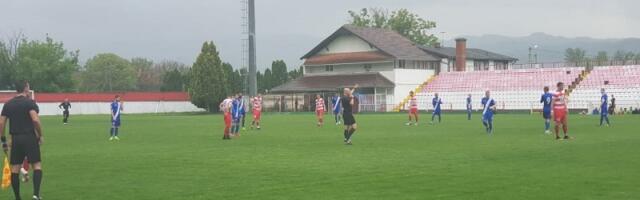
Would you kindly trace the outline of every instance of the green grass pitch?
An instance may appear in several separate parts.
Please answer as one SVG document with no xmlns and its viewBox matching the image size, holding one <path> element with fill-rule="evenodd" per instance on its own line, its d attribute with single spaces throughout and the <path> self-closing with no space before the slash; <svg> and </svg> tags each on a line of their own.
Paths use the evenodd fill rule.
<svg viewBox="0 0 640 200">
<path fill-rule="evenodd" d="M 316 127 L 313 113 L 303 114 L 267 114 L 263 116 L 263 131 L 243 131 L 240 138 L 229 141 L 221 141 L 223 125 L 221 115 L 178 114 L 174 115 L 124 115 L 120 142 L 107 141 L 109 127 L 108 116 L 71 116 L 71 125 L 62 126 L 60 117 L 43 117 L 45 140 L 43 151 L 44 179 L 41 193 L 45 199 L 102 199 L 106 200 L 123 199 L 376 199 L 631 199 L 640 199 L 640 116 L 611 116 L 613 127 L 599 128 L 597 117 L 572 115 L 570 119 L 570 132 L 574 140 L 558 141 L 543 133 L 543 121 L 539 115 L 514 114 L 497 114 L 495 120 L 495 135 L 486 135 L 477 114 L 469 122 L 463 114 L 443 114 L 443 123 L 430 126 L 424 121 L 431 116 L 423 113 L 421 126 L 405 126 L 406 114 L 357 114 L 359 129 L 354 136 L 354 146 L 343 145 L 341 127 L 329 123 L 321 128 Z M 22 184 L 23 199 L 29 197 L 32 190 L 30 184 Z M 0 192 L 0 199 L 12 199 L 11 189 Z M 326 116 L 326 121 L 331 123 L 332 117 Z"/>
</svg>

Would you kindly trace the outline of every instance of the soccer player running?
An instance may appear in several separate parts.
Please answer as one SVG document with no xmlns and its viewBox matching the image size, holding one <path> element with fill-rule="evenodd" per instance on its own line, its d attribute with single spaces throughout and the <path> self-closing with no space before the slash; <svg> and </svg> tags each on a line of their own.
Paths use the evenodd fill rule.
<svg viewBox="0 0 640 200">
<path fill-rule="evenodd" d="M 111 104 L 111 122 L 112 126 L 110 130 L 110 136 L 109 141 L 117 140 L 121 140 L 119 138 L 119 129 L 121 125 L 121 113 L 123 110 L 123 104 L 121 101 L 121 97 L 118 95 L 116 95 L 114 100 Z"/>
<path fill-rule="evenodd" d="M 11 183 L 14 193 L 15 199 L 20 200 L 20 186 L 19 173 L 24 160 L 26 157 L 33 168 L 33 200 L 40 200 L 40 188 L 43 175 L 41 161 L 40 146 L 43 142 L 43 137 L 40 119 L 38 115 L 39 109 L 36 103 L 27 96 L 30 92 L 30 87 L 28 81 L 20 81 L 15 84 L 18 95 L 3 105 L 0 117 L 0 137 L 5 155 L 8 150 L 7 140 L 5 136 L 5 125 L 9 120 L 9 133 L 12 137 L 10 154 L 11 174 Z"/>
<path fill-rule="evenodd" d="M 432 104 L 434 108 L 433 115 L 432 113 L 432 118 L 430 123 L 433 124 L 435 116 L 438 116 L 438 123 L 441 123 L 441 104 L 443 103 L 441 99 L 440 97 L 439 99 L 438 93 L 435 93 L 435 97 L 432 100 Z"/>
<path fill-rule="evenodd" d="M 409 126 L 412 125 L 412 118 L 415 122 L 414 123 L 417 127 L 418 125 L 418 107 L 417 100 L 414 94 L 414 91 L 410 91 L 409 96 L 410 96 L 409 103 L 409 110 L 408 117 L 409 115 L 409 120 L 405 125 Z"/>
<path fill-rule="evenodd" d="M 63 109 L 63 123 L 64 125 L 68 124 L 69 112 L 70 107 L 71 109 L 71 105 L 68 98 L 65 98 L 64 101 L 59 106 L 60 109 Z"/>
<path fill-rule="evenodd" d="M 471 120 L 472 110 L 472 98 L 471 94 L 468 94 L 468 97 L 466 99 L 466 108 L 468 120 Z"/>
<path fill-rule="evenodd" d="M 550 128 L 551 118 L 551 111 L 553 95 L 549 92 L 549 87 L 545 86 L 543 90 L 544 92 L 541 97 L 540 101 L 543 105 L 543 117 L 545 121 L 545 134 L 551 134 Z"/>
<path fill-rule="evenodd" d="M 604 88 L 602 88 L 601 91 L 602 94 L 601 99 L 600 125 L 601 128 L 603 125 L 603 123 L 606 119 L 606 125 L 607 127 L 610 126 L 610 122 L 608 116 L 609 112 L 608 111 L 608 96 L 606 93 Z"/>
<path fill-rule="evenodd" d="M 261 129 L 260 125 L 261 117 L 262 99 L 262 98 L 261 94 L 258 94 L 257 96 L 252 99 L 253 108 L 252 110 L 253 116 L 253 120 L 251 124 L 251 129 L 253 129 L 255 125 L 258 131 L 259 130 Z"/>
<path fill-rule="evenodd" d="M 344 140 L 345 144 L 350 145 L 352 144 L 352 136 L 355 132 L 357 128 L 356 120 L 353 115 L 353 106 L 355 102 L 353 94 L 358 87 L 357 83 L 352 89 L 344 88 L 343 92 L 344 96 L 341 99 L 341 104 L 343 108 L 343 112 L 344 128 L 345 126 L 344 133 Z"/>
<path fill-rule="evenodd" d="M 564 139 L 572 139 L 568 135 L 568 128 L 567 117 L 568 109 L 566 105 L 568 100 L 565 95 L 564 86 L 564 82 L 557 82 L 557 91 L 553 95 L 553 115 L 555 123 L 555 130 L 556 140 L 561 139 L 559 135 L 559 127 L 562 126 L 563 131 L 564 135 Z"/>
<path fill-rule="evenodd" d="M 341 99 L 338 93 L 336 93 L 335 96 L 332 97 L 333 112 L 336 124 L 337 125 L 341 124 L 341 108 L 340 99 Z"/>
<path fill-rule="evenodd" d="M 481 99 L 481 103 L 483 107 L 482 118 L 483 125 L 484 125 L 488 134 L 493 134 L 493 118 L 494 112 L 496 108 L 496 101 L 490 97 L 490 92 L 488 89 L 485 93 L 485 97 Z"/>
<path fill-rule="evenodd" d="M 231 121 L 231 108 L 233 100 L 233 96 L 228 96 L 227 98 L 223 100 L 219 106 L 221 112 L 222 111 L 223 112 L 225 128 L 224 129 L 223 136 L 223 140 L 229 140 L 231 139 L 230 135 Z"/>
<path fill-rule="evenodd" d="M 317 126 L 319 127 L 323 125 L 323 120 L 325 109 L 325 103 L 324 99 L 319 95 L 321 94 L 317 94 L 316 97 L 315 103 L 316 107 Z"/>
</svg>

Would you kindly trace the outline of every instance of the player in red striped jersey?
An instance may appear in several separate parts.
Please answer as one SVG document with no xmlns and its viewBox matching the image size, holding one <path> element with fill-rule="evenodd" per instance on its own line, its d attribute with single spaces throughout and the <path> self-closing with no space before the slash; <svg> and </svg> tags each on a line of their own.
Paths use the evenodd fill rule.
<svg viewBox="0 0 640 200">
<path fill-rule="evenodd" d="M 409 102 L 409 111 L 408 116 L 409 114 L 409 121 L 405 124 L 408 126 L 412 125 L 412 118 L 414 119 L 416 127 L 418 124 L 418 107 L 417 100 L 414 94 L 414 91 L 410 91 L 409 95 L 410 97 L 408 104 Z"/>
<path fill-rule="evenodd" d="M 325 110 L 325 103 L 323 98 L 318 94 L 317 93 L 315 102 L 316 104 L 316 115 L 318 122 L 317 124 L 319 127 L 323 125 L 323 118 Z"/>
<path fill-rule="evenodd" d="M 262 106 L 262 98 L 261 94 L 258 94 L 257 96 L 252 99 L 253 108 L 252 110 L 253 116 L 253 120 L 251 125 L 251 129 L 254 129 L 254 124 L 259 131 L 260 129 L 261 110 Z"/>
<path fill-rule="evenodd" d="M 559 128 L 561 124 L 564 135 L 564 139 L 571 139 L 568 135 L 568 125 L 567 121 L 568 109 L 567 105 L 568 101 L 564 88 L 564 82 L 557 82 L 557 91 L 553 95 L 553 113 L 555 124 L 555 129 L 556 139 L 561 139 L 559 135 Z"/>
<path fill-rule="evenodd" d="M 231 109 L 233 100 L 233 96 L 228 96 L 224 101 L 220 103 L 219 108 L 224 114 L 224 120 L 225 126 L 223 134 L 223 140 L 229 140 L 231 139 L 230 135 L 230 131 L 232 119 L 231 114 Z"/>
</svg>

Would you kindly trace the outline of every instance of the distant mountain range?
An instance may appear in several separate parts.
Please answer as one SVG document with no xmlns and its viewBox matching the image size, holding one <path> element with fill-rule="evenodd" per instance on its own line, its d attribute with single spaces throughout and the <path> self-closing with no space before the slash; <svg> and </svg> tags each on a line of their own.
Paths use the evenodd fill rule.
<svg viewBox="0 0 640 200">
<path fill-rule="evenodd" d="M 534 33 L 528 36 L 518 37 L 495 35 L 471 36 L 464 36 L 467 40 L 467 48 L 479 48 L 510 56 L 514 57 L 519 59 L 518 63 L 527 63 L 529 58 L 529 52 L 528 47 L 537 45 L 535 52 L 538 56 L 538 62 L 562 62 L 564 59 L 564 53 L 567 48 L 581 48 L 586 50 L 587 56 L 592 57 L 596 55 L 598 51 L 607 51 L 610 58 L 618 50 L 630 51 L 640 53 L 640 38 L 604 39 L 581 37 L 571 38 L 559 36 L 555 36 L 543 33 Z M 445 42 L 446 46 L 455 46 L 453 39 Z"/>
</svg>

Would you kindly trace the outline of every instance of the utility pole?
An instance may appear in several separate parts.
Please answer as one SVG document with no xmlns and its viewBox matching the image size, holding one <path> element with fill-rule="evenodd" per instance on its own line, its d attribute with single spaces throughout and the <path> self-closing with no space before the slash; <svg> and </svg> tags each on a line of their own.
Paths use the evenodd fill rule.
<svg viewBox="0 0 640 200">
<path fill-rule="evenodd" d="M 248 19 L 249 25 L 248 29 L 249 55 L 248 78 L 249 90 L 249 96 L 256 96 L 257 92 L 257 80 L 256 73 L 257 75 L 256 52 L 255 28 L 255 0 L 248 0 Z"/>
</svg>

